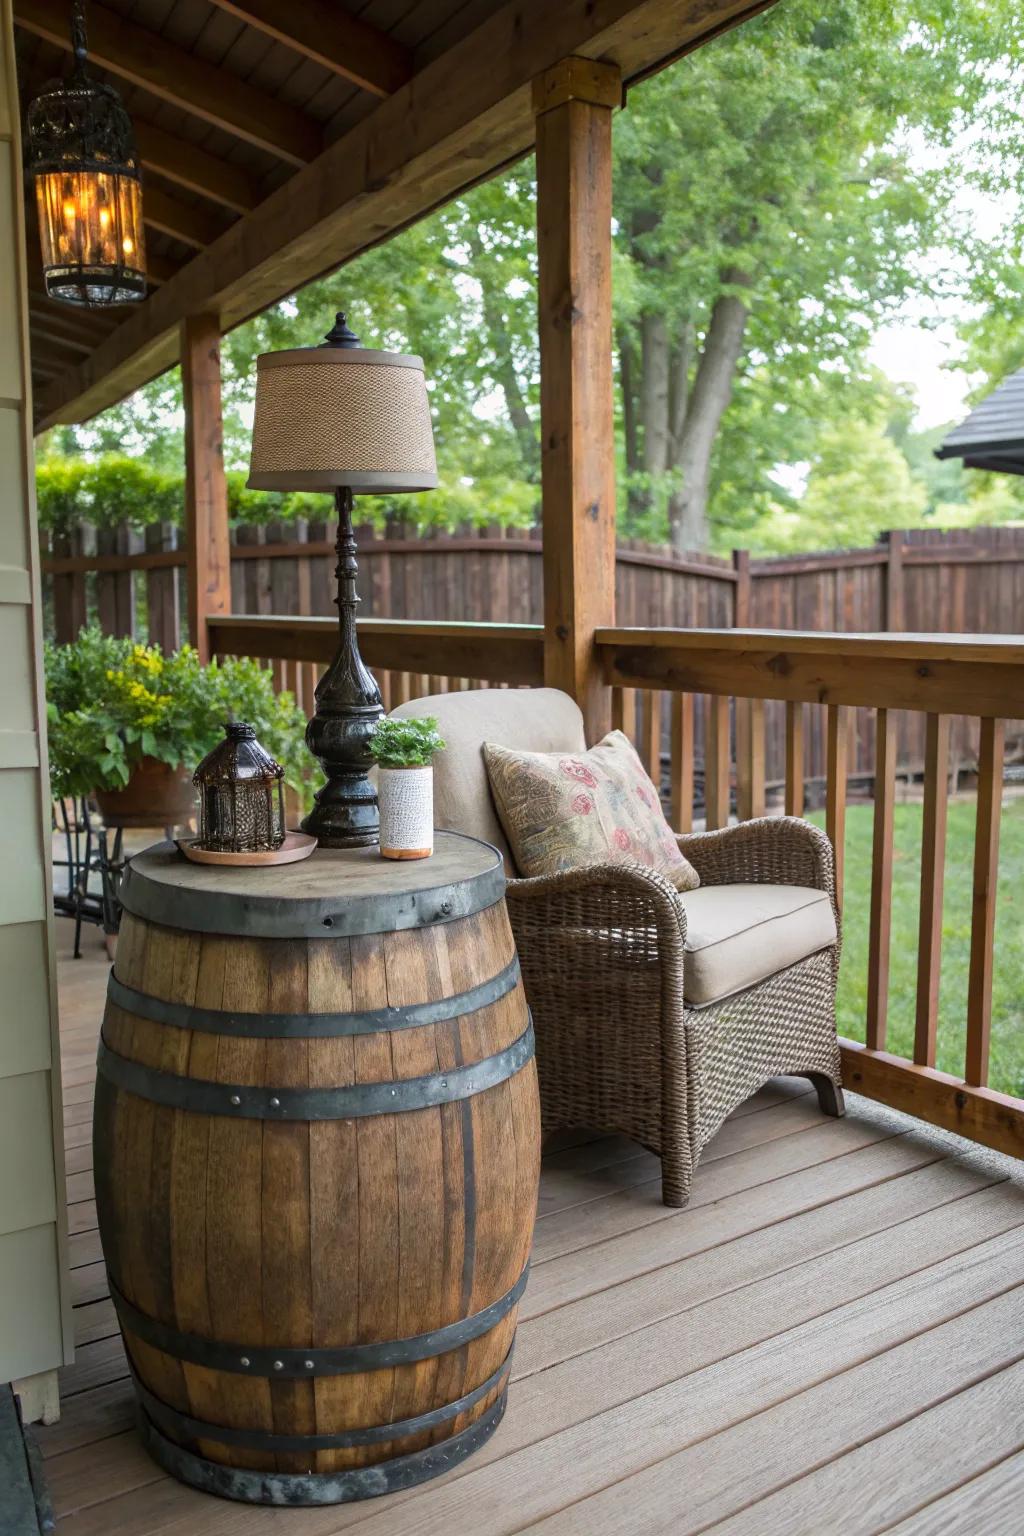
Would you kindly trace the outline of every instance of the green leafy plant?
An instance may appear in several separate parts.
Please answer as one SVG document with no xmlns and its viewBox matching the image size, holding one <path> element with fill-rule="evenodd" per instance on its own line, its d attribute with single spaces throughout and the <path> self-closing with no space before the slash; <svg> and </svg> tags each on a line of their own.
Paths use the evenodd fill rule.
<svg viewBox="0 0 1024 1536">
<path fill-rule="evenodd" d="M 429 767 L 434 753 L 446 747 L 437 730 L 438 721 L 435 717 L 402 719 L 383 719 L 378 723 L 370 740 L 370 750 L 378 766 L 386 768 Z"/>
<path fill-rule="evenodd" d="M 85 627 L 71 645 L 46 645 L 45 658 L 51 788 L 55 796 L 82 795 L 98 790 L 118 790 L 127 784 L 134 766 L 145 757 L 191 771 L 222 736 L 225 722 L 233 718 L 251 723 L 262 743 L 285 768 L 287 784 L 304 796 L 314 765 L 304 746 L 305 719 L 289 692 L 274 693 L 271 673 L 252 659 L 214 660 L 204 667 L 191 646 L 165 657 L 160 648 L 104 635 L 97 626 Z"/>
</svg>

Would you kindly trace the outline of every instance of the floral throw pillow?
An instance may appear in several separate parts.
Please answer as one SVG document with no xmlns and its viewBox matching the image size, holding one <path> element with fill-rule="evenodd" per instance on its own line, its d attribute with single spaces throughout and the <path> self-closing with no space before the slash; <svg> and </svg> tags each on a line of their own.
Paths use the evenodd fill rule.
<svg viewBox="0 0 1024 1536">
<path fill-rule="evenodd" d="M 520 752 L 485 743 L 483 750 L 493 796 L 519 872 L 523 877 L 551 874 L 595 863 L 635 863 L 661 873 L 680 891 L 694 890 L 700 883 L 698 874 L 681 853 L 661 808 L 658 793 L 627 736 L 615 730 L 589 751 L 578 753 Z"/>
</svg>

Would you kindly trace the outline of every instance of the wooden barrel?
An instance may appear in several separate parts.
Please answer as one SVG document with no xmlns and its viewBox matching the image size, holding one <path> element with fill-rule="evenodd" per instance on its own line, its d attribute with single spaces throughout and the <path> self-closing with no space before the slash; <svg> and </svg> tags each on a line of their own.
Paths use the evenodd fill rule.
<svg viewBox="0 0 1024 1536">
<path fill-rule="evenodd" d="M 111 1289 L 137 1388 L 144 1442 L 163 1467 L 194 1486 L 233 1498 L 276 1504 L 335 1503 L 404 1488 L 449 1469 L 490 1436 L 503 1414 L 519 1300 L 526 1282 L 539 1173 L 539 1121 L 532 1032 L 504 901 L 501 861 L 488 844 L 440 833 L 434 857 L 415 865 L 385 863 L 374 849 L 318 852 L 306 863 L 267 869 L 214 868 L 187 863 L 167 844 L 132 859 L 122 888 L 124 913 L 99 1050 L 94 1135 L 98 1216 Z"/>
</svg>

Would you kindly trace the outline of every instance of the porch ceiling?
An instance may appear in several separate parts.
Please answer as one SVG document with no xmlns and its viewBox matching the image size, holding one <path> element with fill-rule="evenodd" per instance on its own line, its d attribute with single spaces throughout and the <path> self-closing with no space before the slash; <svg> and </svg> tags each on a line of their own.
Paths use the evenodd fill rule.
<svg viewBox="0 0 1024 1536">
<path fill-rule="evenodd" d="M 302 285 L 381 241 L 533 148 L 530 81 L 569 54 L 613 61 L 631 84 L 767 6 L 775 0 L 569 0 L 556 8 L 544 0 L 350 0 L 289 5 L 280 0 L 107 0 L 89 7 L 90 50 L 95 73 L 119 87 L 135 122 L 146 178 L 145 201 L 151 287 L 146 303 L 116 312 L 79 313 L 45 299 L 38 263 L 32 189 L 27 187 L 29 255 L 36 264 L 30 287 L 30 327 L 37 428 L 86 419 L 176 363 L 179 355 L 179 322 L 186 315 L 213 311 L 226 331 Z M 23 109 L 46 80 L 67 71 L 68 0 L 14 0 L 19 80 Z"/>
</svg>

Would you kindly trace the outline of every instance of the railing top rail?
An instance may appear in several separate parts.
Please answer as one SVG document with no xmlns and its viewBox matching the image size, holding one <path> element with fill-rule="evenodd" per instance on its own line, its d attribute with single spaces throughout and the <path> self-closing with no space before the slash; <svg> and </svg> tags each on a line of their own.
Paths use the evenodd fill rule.
<svg viewBox="0 0 1024 1536">
<path fill-rule="evenodd" d="M 710 649 L 740 653 L 773 654 L 781 651 L 801 654 L 852 655 L 868 659 L 903 659 L 977 661 L 1024 665 L 1024 634 L 997 634 L 858 632 L 836 632 L 741 628 L 617 628 L 600 628 L 596 633 L 597 644 L 607 647 L 637 646 L 704 652 Z"/>
<path fill-rule="evenodd" d="M 1024 641 L 1020 636 L 900 635 L 852 635 L 778 631 L 601 629 L 596 638 L 606 681 L 612 685 L 785 701 L 884 708 L 996 718 L 1024 719 Z"/>
</svg>

